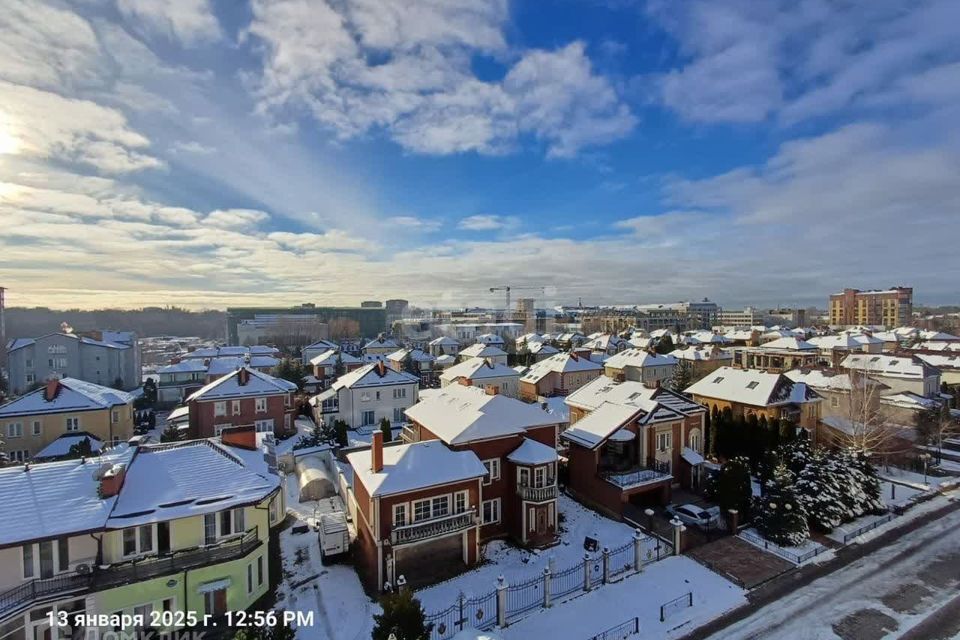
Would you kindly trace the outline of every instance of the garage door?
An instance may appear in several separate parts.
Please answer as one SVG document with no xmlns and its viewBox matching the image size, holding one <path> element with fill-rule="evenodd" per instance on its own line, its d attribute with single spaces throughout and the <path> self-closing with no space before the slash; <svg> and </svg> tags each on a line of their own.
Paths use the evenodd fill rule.
<svg viewBox="0 0 960 640">
<path fill-rule="evenodd" d="M 463 559 L 462 534 L 459 534 L 415 545 L 394 547 L 394 555 L 396 563 L 396 575 L 403 575 L 411 586 L 415 587 L 440 581 L 463 571 L 465 567 Z"/>
</svg>

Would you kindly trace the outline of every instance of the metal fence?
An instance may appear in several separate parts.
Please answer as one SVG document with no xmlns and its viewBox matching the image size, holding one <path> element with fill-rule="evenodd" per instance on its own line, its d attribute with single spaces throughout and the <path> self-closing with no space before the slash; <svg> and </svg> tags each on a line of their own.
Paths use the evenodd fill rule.
<svg viewBox="0 0 960 640">
<path fill-rule="evenodd" d="M 610 576 L 615 577 L 634 569 L 635 557 L 635 551 L 634 544 L 631 542 L 615 549 L 610 550 L 608 558 Z"/>
<path fill-rule="evenodd" d="M 464 628 L 474 628 L 480 630 L 492 628 L 497 622 L 497 594 L 495 590 L 484 595 L 473 598 L 468 598 L 462 594 L 456 603 L 445 609 L 426 616 L 425 620 L 430 630 L 430 640 L 445 640 L 451 637 Z"/>
<path fill-rule="evenodd" d="M 639 616 L 634 618 L 609 629 L 592 637 L 588 640 L 622 640 L 631 636 L 639 633 Z"/>
<path fill-rule="evenodd" d="M 579 562 L 566 569 L 552 574 L 551 593 L 553 597 L 559 598 L 567 595 L 575 591 L 583 589 L 583 563 Z"/>
<path fill-rule="evenodd" d="M 770 552 L 798 565 L 811 559 L 822 553 L 826 552 L 828 549 L 822 545 L 803 553 L 793 552 L 749 531 L 741 531 L 737 535 L 757 545 Z"/>
<path fill-rule="evenodd" d="M 843 542 L 845 545 L 855 538 L 884 524 L 892 520 L 897 516 L 893 513 L 889 513 L 868 524 L 862 526 L 843 535 Z"/>
<path fill-rule="evenodd" d="M 672 614 L 683 609 L 693 607 L 692 591 L 679 597 L 662 604 L 660 608 L 660 621 L 663 622 Z"/>
<path fill-rule="evenodd" d="M 544 577 L 538 576 L 526 581 L 509 586 L 506 591 L 506 603 L 508 615 L 508 619 L 519 615 L 544 604 Z"/>
</svg>

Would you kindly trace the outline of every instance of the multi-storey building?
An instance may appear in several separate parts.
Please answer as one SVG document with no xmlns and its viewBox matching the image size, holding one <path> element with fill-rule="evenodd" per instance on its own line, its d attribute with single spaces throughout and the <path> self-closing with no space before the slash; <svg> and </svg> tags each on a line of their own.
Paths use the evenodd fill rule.
<svg viewBox="0 0 960 640">
<path fill-rule="evenodd" d="M 652 386 L 663 382 L 672 377 L 678 361 L 672 356 L 659 354 L 636 348 L 630 348 L 604 361 L 604 371 L 606 376 L 616 379 L 636 381 Z"/>
<path fill-rule="evenodd" d="M 856 353 L 847 356 L 840 364 L 842 370 L 857 371 L 889 387 L 894 392 L 908 392 L 929 398 L 935 397 L 940 391 L 940 371 L 917 357 L 880 354 Z"/>
<path fill-rule="evenodd" d="M 913 289 L 909 287 L 893 287 L 886 290 L 877 290 L 861 291 L 857 289 L 847 288 L 840 293 L 832 294 L 829 299 L 830 324 L 838 326 L 882 326 L 888 328 L 909 325 L 912 319 L 912 299 Z"/>
<path fill-rule="evenodd" d="M 508 354 L 498 345 L 478 342 L 458 352 L 458 357 L 461 362 L 476 358 L 486 359 L 498 364 L 506 365 L 508 361 Z"/>
<path fill-rule="evenodd" d="M 269 556 L 267 546 L 271 527 L 282 522 L 284 509 L 275 465 L 267 444 L 259 444 L 252 430 L 215 441 L 204 440 L 137 447 L 122 445 L 102 457 L 0 469 L 0 500 L 15 517 L 0 518 L 0 626 L 4 638 L 58 638 L 63 630 L 51 629 L 49 612 L 141 614 L 149 618 L 151 612 L 191 612 L 201 617 L 208 614 L 221 623 L 225 612 L 246 610 L 269 590 Z M 89 629 L 72 629 L 72 633 L 85 637 Z"/>
<path fill-rule="evenodd" d="M 736 347 L 731 348 L 733 355 L 733 365 L 745 369 L 758 369 L 774 373 L 781 373 L 795 368 L 817 366 L 823 359 L 820 350 L 813 344 L 794 336 L 779 338 L 758 346 Z"/>
<path fill-rule="evenodd" d="M 103 385 L 115 386 L 127 390 L 135 389 L 141 386 L 141 363 L 136 336 L 129 332 L 96 331 L 83 335 L 71 333 L 54 333 L 36 338 L 21 338 L 13 340 L 7 345 L 9 387 L 12 395 L 19 395 L 50 379 L 68 377 Z"/>
<path fill-rule="evenodd" d="M 293 429 L 294 408 L 293 396 L 297 389 L 297 385 L 286 380 L 274 377 L 247 367 L 242 367 L 207 384 L 186 399 L 189 419 L 188 435 L 192 438 L 205 438 L 219 435 L 225 429 L 249 426 L 254 428 L 256 432 L 287 436 Z"/>
<path fill-rule="evenodd" d="M 7 458 L 16 461 L 25 461 L 44 453 L 45 449 L 59 439 L 67 436 L 73 444 L 87 437 L 91 438 L 91 443 L 117 444 L 133 436 L 133 408 L 134 396 L 128 393 L 71 378 L 49 380 L 46 385 L 0 407 L 0 441 L 4 441 Z"/>
<path fill-rule="evenodd" d="M 568 447 L 569 489 L 581 500 L 615 517 L 622 517 L 627 504 L 643 506 L 669 502 L 672 485 L 699 486 L 701 479 L 705 408 L 680 395 L 660 387 L 651 388 L 635 381 L 618 382 L 605 376 L 591 382 L 567 397 L 566 403 L 570 409 L 570 427 L 561 434 L 561 439 Z"/>
<path fill-rule="evenodd" d="M 419 378 L 403 371 L 396 371 L 381 361 L 376 363 L 365 365 L 338 378 L 327 390 L 310 399 L 310 403 L 313 408 L 314 418 L 318 423 L 321 419 L 328 423 L 339 418 L 355 429 L 373 428 L 385 418 L 396 424 L 404 422 L 404 411 L 418 401 Z"/>
<path fill-rule="evenodd" d="M 730 366 L 733 361 L 733 349 L 724 349 L 715 344 L 709 347 L 703 346 L 690 347 L 672 351 L 669 355 L 677 359 L 679 365 L 681 361 L 690 366 L 693 381 L 698 380 L 721 366 Z"/>
<path fill-rule="evenodd" d="M 336 337 L 340 334 L 354 336 L 374 337 L 385 331 L 387 327 L 386 317 L 387 311 L 383 308 L 337 307 L 321 307 L 308 303 L 298 307 L 280 308 L 228 308 L 226 316 L 226 334 L 229 344 L 234 345 L 240 344 L 238 328 L 240 322 L 244 320 L 252 320 L 259 316 L 281 315 L 292 316 L 313 316 L 317 321 L 328 325 L 328 332 Z"/>
<path fill-rule="evenodd" d="M 729 309 L 722 309 L 717 313 L 717 324 L 727 327 L 751 327 L 763 324 L 765 314 L 760 310 L 749 306 L 739 310 Z"/>
<path fill-rule="evenodd" d="M 519 385 L 520 373 L 514 369 L 491 359 L 477 358 L 473 358 L 447 368 L 440 375 L 440 380 L 442 387 L 455 384 L 493 390 L 497 393 L 510 397 L 515 398 L 519 395 Z"/>
<path fill-rule="evenodd" d="M 586 358 L 580 357 L 573 353 L 558 353 L 536 363 L 525 370 L 519 381 L 519 394 L 521 399 L 530 402 L 536 401 L 541 397 L 563 396 L 567 395 L 600 376 L 603 370 L 602 365 Z"/>
<path fill-rule="evenodd" d="M 245 367 L 267 374 L 280 364 L 277 350 L 271 347 L 255 347 L 214 347 L 200 349 L 175 357 L 170 364 L 160 367 L 156 371 L 158 394 L 158 401 L 163 404 L 180 403 L 204 385 L 240 368 Z"/>
</svg>

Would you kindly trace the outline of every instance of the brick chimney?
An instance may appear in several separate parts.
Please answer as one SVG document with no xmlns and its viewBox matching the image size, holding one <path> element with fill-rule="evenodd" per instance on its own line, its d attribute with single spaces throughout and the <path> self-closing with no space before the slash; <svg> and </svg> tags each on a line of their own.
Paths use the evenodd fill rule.
<svg viewBox="0 0 960 640">
<path fill-rule="evenodd" d="M 257 450 L 256 435 L 256 429 L 254 425 L 246 425 L 225 429 L 221 433 L 221 441 L 224 445 L 233 446 L 249 450 Z"/>
<path fill-rule="evenodd" d="M 101 474 L 99 492 L 101 498 L 109 498 L 118 495 L 123 485 L 126 469 L 126 465 L 117 463 Z"/>
<path fill-rule="evenodd" d="M 238 370 L 237 378 L 239 386 L 245 386 L 249 382 L 250 374 L 249 370 L 243 367 Z"/>
<path fill-rule="evenodd" d="M 52 402 L 58 395 L 61 388 L 61 384 L 59 379 L 52 379 L 47 381 L 44 393 L 44 399 L 48 402 Z"/>
<path fill-rule="evenodd" d="M 574 352 L 571 351 L 570 354 L 571 359 L 575 361 L 577 361 L 579 360 L 579 356 Z"/>
<path fill-rule="evenodd" d="M 472 380 L 468 378 L 464 377 L 461 377 L 456 380 L 462 385 L 465 386 L 472 386 Z"/>
<path fill-rule="evenodd" d="M 499 386 L 495 385 L 489 385 L 485 387 L 486 395 L 494 396 L 499 394 Z"/>
<path fill-rule="evenodd" d="M 371 457 L 371 468 L 372 472 L 377 473 L 381 472 L 383 468 L 383 433 L 378 430 L 373 432 L 372 436 Z"/>
<path fill-rule="evenodd" d="M 376 364 L 376 372 L 379 377 L 384 377 L 387 373 L 386 369 L 386 365 L 383 360 L 378 360 Z"/>
</svg>

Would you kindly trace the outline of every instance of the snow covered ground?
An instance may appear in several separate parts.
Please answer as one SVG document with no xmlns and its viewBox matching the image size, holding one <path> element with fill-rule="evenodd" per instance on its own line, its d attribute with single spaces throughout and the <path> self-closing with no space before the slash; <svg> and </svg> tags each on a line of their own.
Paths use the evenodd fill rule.
<svg viewBox="0 0 960 640">
<path fill-rule="evenodd" d="M 881 498 L 888 507 L 900 506 L 908 503 L 912 497 L 924 491 L 925 490 L 915 486 L 905 485 L 898 482 L 894 483 L 887 480 L 881 480 Z"/>
<path fill-rule="evenodd" d="M 957 480 L 957 478 L 950 476 L 938 477 L 930 475 L 926 475 L 894 467 L 888 467 L 878 466 L 877 471 L 882 480 L 890 480 L 902 485 L 908 485 L 920 490 L 924 490 L 932 487 L 936 487 L 943 483 Z"/>
<path fill-rule="evenodd" d="M 604 547 L 617 548 L 633 539 L 634 529 L 628 525 L 602 516 L 584 507 L 562 493 L 558 499 L 558 507 L 563 515 L 561 543 L 548 549 L 529 551 L 515 547 L 503 541 L 494 541 L 485 546 L 485 564 L 451 579 L 418 591 L 417 596 L 428 613 L 446 608 L 454 602 L 460 592 L 474 596 L 484 595 L 495 589 L 498 575 L 503 575 L 510 585 L 540 574 L 552 555 L 557 570 L 564 569 L 583 559 L 584 551 L 583 543 L 586 535 L 598 540 L 600 550 Z M 648 540 L 644 551 L 656 548 L 656 541 Z"/>
<path fill-rule="evenodd" d="M 547 638 L 584 640 L 635 617 L 640 618 L 640 638 L 647 640 L 681 636 L 696 626 L 746 602 L 745 591 L 689 558 L 678 555 L 647 566 L 643 573 L 632 575 L 617 583 L 606 585 L 547 610 L 538 610 L 503 630 L 502 635 L 508 640 L 521 640 Z M 693 606 L 675 609 L 664 622 L 660 622 L 660 605 L 693 592 Z"/>
</svg>

